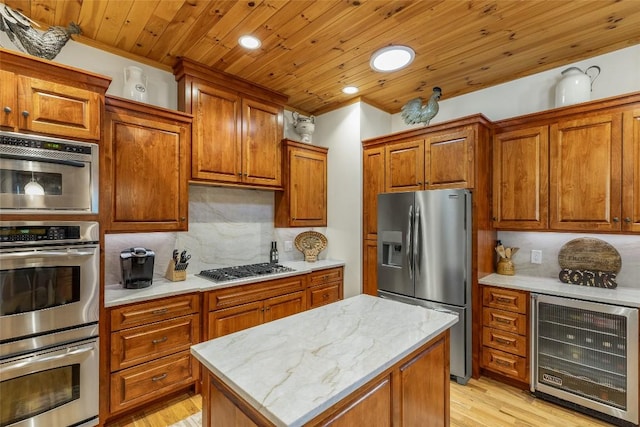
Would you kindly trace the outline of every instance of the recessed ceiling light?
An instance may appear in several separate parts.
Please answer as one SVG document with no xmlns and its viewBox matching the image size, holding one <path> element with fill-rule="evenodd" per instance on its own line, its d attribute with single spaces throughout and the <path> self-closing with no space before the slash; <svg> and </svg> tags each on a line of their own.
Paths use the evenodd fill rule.
<svg viewBox="0 0 640 427">
<path fill-rule="evenodd" d="M 240 45 L 248 49 L 256 49 L 260 47 L 261 45 L 261 41 L 257 38 L 253 36 L 249 35 L 245 35 L 240 37 L 238 41 Z"/>
<path fill-rule="evenodd" d="M 359 90 L 357 87 L 353 86 L 347 86 L 342 89 L 342 91 L 343 93 L 348 94 L 354 94 L 358 92 Z"/>
<path fill-rule="evenodd" d="M 381 72 L 389 72 L 401 69 L 409 65 L 413 60 L 415 56 L 415 52 L 410 47 L 397 45 L 399 46 L 388 46 L 377 51 L 372 56 L 370 62 L 371 69 Z"/>
</svg>

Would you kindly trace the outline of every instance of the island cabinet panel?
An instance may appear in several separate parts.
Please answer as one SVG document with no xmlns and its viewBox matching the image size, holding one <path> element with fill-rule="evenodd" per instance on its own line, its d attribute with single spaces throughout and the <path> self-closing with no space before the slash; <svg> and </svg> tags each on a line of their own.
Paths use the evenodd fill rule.
<svg viewBox="0 0 640 427">
<path fill-rule="evenodd" d="M 498 133 L 493 137 L 493 223 L 495 228 L 540 229 L 546 229 L 548 225 L 548 126 L 537 126 L 530 128 Z"/>
<path fill-rule="evenodd" d="M 45 60 L 4 50 L 0 54 L 0 105 L 1 110 L 0 126 L 6 130 L 19 132 L 26 131 L 66 138 L 99 141 L 101 137 L 101 117 L 105 92 L 112 79 L 53 63 Z"/>
<path fill-rule="evenodd" d="M 114 97 L 106 97 L 105 137 L 101 154 L 101 208 L 105 232 L 156 231 L 186 231 L 188 227 L 188 162 L 191 128 L 191 116 Z"/>
<path fill-rule="evenodd" d="M 621 231 L 621 161 L 622 157 L 621 136 L 622 128 L 620 112 L 560 122 L 551 125 L 550 130 L 550 228 L 560 230 L 578 230 Z"/>
<path fill-rule="evenodd" d="M 623 198 L 622 202 L 623 214 L 622 212 L 623 219 L 622 230 L 629 232 L 640 232 L 640 108 L 637 108 L 624 113 L 623 122 L 623 128 L 624 132 L 623 139 Z"/>
<path fill-rule="evenodd" d="M 199 294 L 193 293 L 146 302 L 136 303 L 107 309 L 108 339 L 104 340 L 106 363 L 101 366 L 101 373 L 106 379 L 103 387 L 110 399 L 101 402 L 100 418 L 107 422 L 127 411 L 137 409 L 169 394 L 196 384 L 199 378 L 198 362 L 191 356 L 190 347 L 200 341 L 201 320 Z"/>
<path fill-rule="evenodd" d="M 327 226 L 327 161 L 328 149 L 285 139 L 283 143 L 283 172 L 284 192 L 275 192 L 275 215 L 274 222 L 276 227 L 296 227 Z"/>
</svg>

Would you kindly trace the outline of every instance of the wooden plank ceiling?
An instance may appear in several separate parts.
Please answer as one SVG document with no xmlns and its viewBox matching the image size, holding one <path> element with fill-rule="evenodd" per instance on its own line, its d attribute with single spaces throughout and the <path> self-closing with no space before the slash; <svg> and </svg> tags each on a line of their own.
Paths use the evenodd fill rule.
<svg viewBox="0 0 640 427">
<path fill-rule="evenodd" d="M 168 70 L 179 57 L 185 57 L 289 95 L 289 107 L 308 113 L 318 114 L 345 104 L 357 96 L 391 113 L 396 113 L 409 100 L 419 96 L 427 99 L 433 86 L 441 86 L 445 99 L 640 43 L 640 0 L 476 0 L 406 0 L 392 1 L 370 0 L 266 0 L 236 1 L 214 0 L 3 0 L 6 4 L 42 24 L 67 26 L 71 21 L 79 24 L 84 34 L 74 40 Z M 375 50 L 391 44 L 409 45 L 416 51 L 416 59 L 407 69 L 390 73 L 375 73 L 369 66 L 370 56 Z M 247 52 L 236 41 L 242 34 L 253 34 L 262 40 L 261 49 Z M 340 90 L 347 85 L 356 85 L 361 91 L 355 95 L 345 95 Z M 608 64 L 596 64 L 606 73 Z"/>
</svg>

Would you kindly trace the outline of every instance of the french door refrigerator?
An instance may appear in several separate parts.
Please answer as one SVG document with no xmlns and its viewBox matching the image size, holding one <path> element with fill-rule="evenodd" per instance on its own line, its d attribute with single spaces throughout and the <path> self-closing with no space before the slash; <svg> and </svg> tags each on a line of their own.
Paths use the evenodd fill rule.
<svg viewBox="0 0 640 427">
<path fill-rule="evenodd" d="M 471 250 L 472 238 L 471 193 L 467 190 L 429 190 L 416 192 L 388 193 L 378 195 L 378 237 L 377 254 L 378 296 L 434 309 L 452 312 L 459 316 L 459 321 L 450 330 L 450 374 L 459 384 L 466 384 L 471 375 Z"/>
</svg>

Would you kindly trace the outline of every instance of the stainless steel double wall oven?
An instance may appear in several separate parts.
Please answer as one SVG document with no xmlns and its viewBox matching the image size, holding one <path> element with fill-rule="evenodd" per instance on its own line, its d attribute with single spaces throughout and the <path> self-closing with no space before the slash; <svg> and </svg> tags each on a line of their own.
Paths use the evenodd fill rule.
<svg viewBox="0 0 640 427">
<path fill-rule="evenodd" d="M 100 281 L 99 230 L 98 222 L 33 222 L 6 222 L 0 222 L 0 397 L 0 427 L 73 426 L 92 426 L 98 424 L 99 382 L 98 376 L 99 364 L 99 285 Z"/>
</svg>

